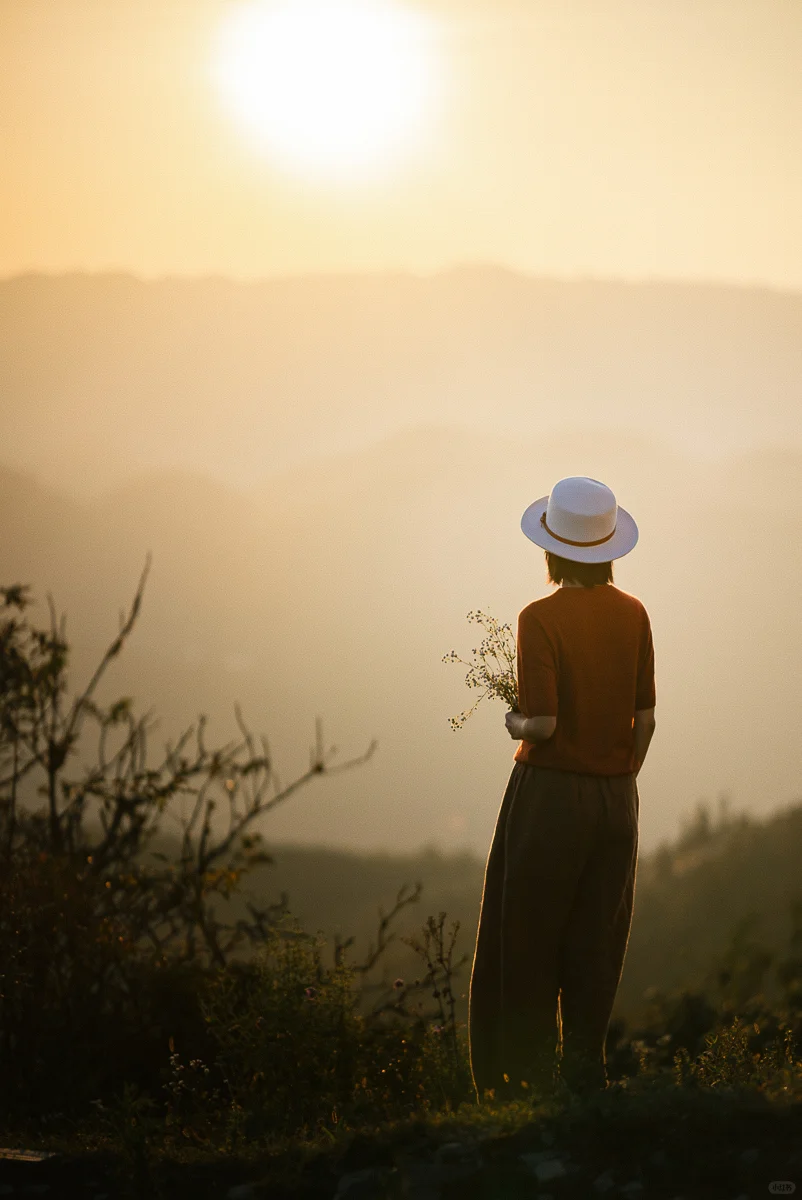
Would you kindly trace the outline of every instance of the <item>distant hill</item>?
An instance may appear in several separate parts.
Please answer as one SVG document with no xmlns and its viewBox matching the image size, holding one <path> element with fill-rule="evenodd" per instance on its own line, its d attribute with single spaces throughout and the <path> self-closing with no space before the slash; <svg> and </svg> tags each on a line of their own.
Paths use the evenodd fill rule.
<svg viewBox="0 0 802 1200">
<path fill-rule="evenodd" d="M 547 591 L 542 555 L 519 531 L 520 513 L 558 477 L 577 471 L 610 481 L 640 524 L 641 542 L 615 569 L 618 585 L 642 597 L 652 617 L 657 655 L 658 730 L 641 778 L 641 843 L 647 851 L 674 834 L 698 800 L 727 792 L 737 807 L 759 817 L 799 799 L 802 627 L 798 617 L 802 566 L 802 455 L 789 449 L 724 458 L 714 469 L 635 435 L 503 437 L 431 424 L 284 472 L 246 493 L 194 472 L 161 471 L 126 480 L 93 501 L 78 501 L 13 472 L 0 472 L 0 558 L 6 580 L 32 583 L 42 604 L 47 589 L 67 612 L 77 678 L 85 675 L 117 628 L 117 613 L 129 602 L 148 549 L 155 555 L 143 609 L 130 643 L 110 674 L 106 695 L 131 694 L 142 709 L 155 708 L 165 740 L 203 710 L 220 740 L 234 734 L 233 705 L 238 700 L 255 731 L 267 733 L 283 778 L 305 770 L 317 713 L 340 761 L 362 752 L 376 736 L 379 750 L 364 767 L 315 783 L 269 817 L 271 837 L 359 850 L 413 851 L 428 843 L 485 856 L 515 749 L 503 725 L 503 706 L 485 702 L 461 731 L 452 732 L 447 720 L 477 698 L 464 687 L 464 668 L 440 661 L 451 648 L 467 658 L 478 640 L 465 614 L 479 607 L 513 624 L 522 606 Z"/>
<path fill-rule="evenodd" d="M 25 275 L 0 282 L 0 444 L 4 460 L 85 493 L 99 491 L 131 473 L 155 467 L 195 469 L 235 486 L 255 484 L 269 474 L 319 455 L 359 449 L 388 434 L 424 421 L 517 433 L 526 440 L 565 428 L 619 429 L 714 453 L 789 442 L 802 446 L 802 295 L 760 289 L 658 282 L 553 281 L 492 267 L 463 267 L 427 277 L 399 274 L 314 277 L 237 282 L 221 278 L 144 281 L 123 274 Z"/>
</svg>

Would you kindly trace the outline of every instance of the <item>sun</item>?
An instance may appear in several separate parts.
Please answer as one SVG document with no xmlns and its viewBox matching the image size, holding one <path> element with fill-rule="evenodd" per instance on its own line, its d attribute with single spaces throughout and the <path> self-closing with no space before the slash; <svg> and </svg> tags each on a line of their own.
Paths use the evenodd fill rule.
<svg viewBox="0 0 802 1200">
<path fill-rule="evenodd" d="M 213 70 L 225 103 L 256 144 L 285 168 L 308 177 L 349 179 L 383 172 L 422 140 L 433 119 L 437 77 L 432 19 L 393 0 L 259 0 L 233 8 L 220 30 Z"/>
</svg>

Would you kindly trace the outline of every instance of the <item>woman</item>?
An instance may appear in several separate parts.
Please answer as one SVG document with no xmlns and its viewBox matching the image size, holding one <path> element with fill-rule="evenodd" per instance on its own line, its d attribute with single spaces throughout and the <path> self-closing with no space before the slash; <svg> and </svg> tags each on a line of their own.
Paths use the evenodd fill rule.
<svg viewBox="0 0 802 1200">
<path fill-rule="evenodd" d="M 471 1069 L 479 1103 L 489 1088 L 496 1100 L 548 1093 L 561 1080 L 574 1091 L 607 1087 L 605 1040 L 628 943 L 633 907 L 638 845 L 639 798 L 636 781 L 655 727 L 654 655 L 649 616 L 639 600 L 613 586 L 612 561 L 632 551 L 638 539 L 637 525 L 605 485 L 582 476 L 559 480 L 550 494 L 527 507 L 520 524 L 525 535 L 546 552 L 548 578 L 559 588 L 520 611 L 517 630 L 519 710 L 505 715 L 509 736 L 519 741 L 487 862 L 470 988 L 469 1023 Z"/>
</svg>

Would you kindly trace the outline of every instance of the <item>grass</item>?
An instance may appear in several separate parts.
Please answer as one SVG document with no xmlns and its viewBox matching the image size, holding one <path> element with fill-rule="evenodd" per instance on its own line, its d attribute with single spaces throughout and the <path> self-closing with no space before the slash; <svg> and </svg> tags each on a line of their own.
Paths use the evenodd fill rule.
<svg viewBox="0 0 802 1200">
<path fill-rule="evenodd" d="M 159 1139 L 156 1127 L 145 1123 L 102 1130 L 96 1122 L 67 1122 L 47 1135 L 30 1128 L 25 1144 L 87 1156 L 94 1166 L 105 1160 L 119 1196 L 222 1196 L 235 1184 L 254 1180 L 269 1197 L 317 1195 L 332 1197 L 340 1175 L 369 1166 L 390 1168 L 388 1190 L 393 1170 L 405 1161 L 430 1161 L 441 1144 L 456 1141 L 481 1147 L 486 1178 L 509 1179 L 520 1167 L 520 1154 L 545 1148 L 575 1165 L 576 1173 L 559 1182 L 559 1195 L 593 1195 L 592 1182 L 607 1173 L 621 1185 L 640 1179 L 648 1196 L 737 1195 L 758 1182 L 793 1178 L 793 1153 L 802 1114 L 802 1089 L 797 1071 L 795 1091 L 773 1096 L 752 1088 L 692 1084 L 666 1072 L 637 1076 L 590 1097 L 561 1096 L 531 1104 L 521 1101 L 481 1108 L 465 1103 L 453 1112 L 437 1111 L 354 1127 L 343 1120 L 334 1131 L 307 1131 L 243 1141 L 234 1153 L 210 1139 L 205 1145 Z"/>
</svg>

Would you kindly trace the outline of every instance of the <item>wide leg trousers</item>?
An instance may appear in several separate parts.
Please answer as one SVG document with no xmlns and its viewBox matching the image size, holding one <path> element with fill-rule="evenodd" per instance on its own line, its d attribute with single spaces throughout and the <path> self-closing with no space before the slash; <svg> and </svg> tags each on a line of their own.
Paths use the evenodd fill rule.
<svg viewBox="0 0 802 1200">
<path fill-rule="evenodd" d="M 487 862 L 469 994 L 469 1036 L 471 1071 L 479 1103 L 492 1088 L 496 1099 L 522 1097 L 551 1088 L 560 1075 L 572 1089 L 606 1087 L 605 1041 L 628 943 L 632 917 L 638 850 L 639 799 L 635 776 L 598 776 L 537 767 L 516 761 L 502 801 Z"/>
</svg>

